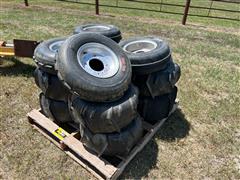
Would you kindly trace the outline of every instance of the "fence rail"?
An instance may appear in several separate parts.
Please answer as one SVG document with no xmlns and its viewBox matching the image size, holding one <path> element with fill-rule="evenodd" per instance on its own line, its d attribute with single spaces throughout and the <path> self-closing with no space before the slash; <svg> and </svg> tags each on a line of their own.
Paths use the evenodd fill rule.
<svg viewBox="0 0 240 180">
<path fill-rule="evenodd" d="M 239 9 L 240 7 L 240 0 L 202 0 L 201 2 L 197 0 L 180 0 L 173 2 L 173 0 L 153 0 L 149 1 L 143 0 L 111 0 L 113 1 L 105 0 L 57 0 L 59 1 L 63 1 L 82 4 L 95 6 L 97 16 L 100 12 L 100 7 L 104 7 L 124 9 L 137 10 L 166 13 L 171 14 L 179 15 L 183 16 L 182 24 L 185 24 L 188 16 L 207 18 L 223 19 L 225 20 L 240 21 L 239 17 L 240 13 Z M 226 8 L 225 5 L 228 4 L 233 4 L 232 9 Z M 25 4 L 28 4 L 28 0 L 25 0 Z"/>
</svg>

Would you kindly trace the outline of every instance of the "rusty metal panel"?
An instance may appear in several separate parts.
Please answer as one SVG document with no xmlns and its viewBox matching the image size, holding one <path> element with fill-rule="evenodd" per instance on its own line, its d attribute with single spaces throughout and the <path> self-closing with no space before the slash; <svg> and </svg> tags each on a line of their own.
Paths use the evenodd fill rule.
<svg viewBox="0 0 240 180">
<path fill-rule="evenodd" d="M 15 39 L 13 40 L 15 56 L 22 57 L 28 57 L 32 58 L 34 53 L 34 51 L 36 47 L 40 42 L 29 40 L 23 40 Z"/>
</svg>

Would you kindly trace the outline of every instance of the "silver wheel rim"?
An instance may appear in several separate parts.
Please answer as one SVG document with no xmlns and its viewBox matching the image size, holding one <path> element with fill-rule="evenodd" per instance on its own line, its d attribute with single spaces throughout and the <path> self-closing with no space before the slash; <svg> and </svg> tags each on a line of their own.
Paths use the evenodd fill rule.
<svg viewBox="0 0 240 180">
<path fill-rule="evenodd" d="M 60 47 L 63 43 L 65 41 L 62 40 L 60 40 L 55 42 L 51 44 L 50 44 L 49 48 L 52 52 L 57 53 Z"/>
<path fill-rule="evenodd" d="M 95 32 L 104 31 L 110 30 L 110 27 L 102 25 L 89 25 L 85 27 L 82 29 L 85 31 Z"/>
<path fill-rule="evenodd" d="M 120 67 L 119 60 L 115 53 L 109 48 L 106 46 L 102 44 L 98 43 L 87 43 L 82 46 L 79 49 L 77 53 L 77 59 L 79 64 L 86 72 L 95 77 L 102 78 L 109 78 L 115 75 L 118 71 Z"/>
<path fill-rule="evenodd" d="M 155 49 L 156 49 L 157 45 L 157 43 L 151 40 L 136 40 L 138 41 L 134 41 L 130 42 L 123 46 L 123 50 L 127 52 L 136 53 L 144 53 L 149 52 Z"/>
</svg>

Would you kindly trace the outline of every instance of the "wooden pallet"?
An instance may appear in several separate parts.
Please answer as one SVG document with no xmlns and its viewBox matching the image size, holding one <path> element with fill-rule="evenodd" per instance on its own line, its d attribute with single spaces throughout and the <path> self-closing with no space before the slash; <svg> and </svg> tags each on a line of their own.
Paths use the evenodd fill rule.
<svg viewBox="0 0 240 180">
<path fill-rule="evenodd" d="M 80 135 L 78 129 L 73 126 L 65 127 L 61 127 L 46 117 L 38 110 L 33 110 L 27 114 L 29 121 L 33 127 L 33 128 L 37 130 L 58 147 L 78 163 L 99 179 L 117 179 L 122 173 L 131 160 L 135 157 L 137 153 L 141 151 L 163 124 L 167 118 L 162 120 L 154 125 L 152 125 L 144 121 L 143 122 L 143 126 L 145 133 L 142 139 L 138 143 L 131 151 L 127 157 L 105 157 L 101 156 L 99 157 L 95 154 L 85 149 L 85 148 L 79 139 L 80 139 Z M 178 105 L 176 103 L 173 108 L 170 114 L 172 114 L 176 110 Z"/>
</svg>

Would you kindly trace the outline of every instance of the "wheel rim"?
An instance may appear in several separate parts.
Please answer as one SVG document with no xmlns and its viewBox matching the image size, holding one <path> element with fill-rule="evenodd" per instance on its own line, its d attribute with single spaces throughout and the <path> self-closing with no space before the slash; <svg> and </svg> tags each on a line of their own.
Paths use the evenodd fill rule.
<svg viewBox="0 0 240 180">
<path fill-rule="evenodd" d="M 83 28 L 84 31 L 96 32 L 101 31 L 105 31 L 110 30 L 110 27 L 109 26 L 101 25 L 89 25 Z"/>
<path fill-rule="evenodd" d="M 127 52 L 136 53 L 144 53 L 149 52 L 155 49 L 156 49 L 157 45 L 157 43 L 151 40 L 140 40 L 136 41 L 130 42 L 123 46 L 123 50 Z"/>
<path fill-rule="evenodd" d="M 78 62 L 80 65 L 86 72 L 95 77 L 102 78 L 108 78 L 114 76 L 118 71 L 120 66 L 118 57 L 116 55 L 111 49 L 106 46 L 102 44 L 96 43 L 87 43 L 82 46 L 79 49 L 77 53 L 77 58 Z"/>
<path fill-rule="evenodd" d="M 55 53 L 58 52 L 58 51 L 60 47 L 64 41 L 62 40 L 60 40 L 55 42 L 51 44 L 50 44 L 49 48 L 51 51 Z"/>
</svg>

